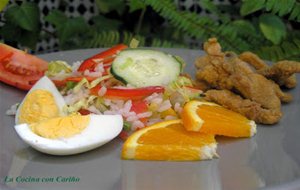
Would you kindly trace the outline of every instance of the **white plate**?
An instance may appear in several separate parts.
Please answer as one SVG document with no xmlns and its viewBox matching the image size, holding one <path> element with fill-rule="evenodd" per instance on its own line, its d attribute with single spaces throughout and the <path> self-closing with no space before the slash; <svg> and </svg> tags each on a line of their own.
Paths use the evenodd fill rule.
<svg viewBox="0 0 300 190">
<path fill-rule="evenodd" d="M 217 151 L 221 158 L 209 161 L 191 162 L 131 161 L 120 160 L 122 141 L 117 139 L 106 145 L 95 150 L 75 156 L 59 157 L 51 156 L 40 153 L 30 148 L 19 138 L 14 130 L 14 118 L 5 115 L 5 111 L 13 104 L 21 101 L 26 93 L 1 83 L 0 84 L 0 154 L 0 189 L 72 189 L 137 190 L 149 189 L 162 190 L 187 190 L 202 189 L 207 190 L 234 189 L 241 190 L 262 188 L 271 189 L 300 189 L 300 144 L 299 140 L 300 134 L 300 90 L 299 85 L 294 89 L 290 91 L 294 97 L 293 102 L 282 106 L 284 115 L 279 124 L 271 126 L 264 126 L 258 125 L 258 134 L 250 139 L 234 139 L 217 137 L 219 143 Z M 99 49 L 90 49 L 59 52 L 39 56 L 47 60 L 65 60 L 71 62 L 82 60 L 100 51 Z M 170 53 L 181 56 L 188 63 L 186 71 L 193 75 L 195 70 L 193 64 L 196 57 L 204 53 L 196 50 L 178 49 L 162 49 Z M 40 182 L 16 182 L 17 177 L 25 179 L 34 178 Z M 73 177 L 73 181 L 65 182 L 60 181 L 61 177 Z M 5 181 L 5 177 L 7 181 L 12 177 L 13 182 Z M 51 181 L 45 182 L 46 178 Z"/>
</svg>

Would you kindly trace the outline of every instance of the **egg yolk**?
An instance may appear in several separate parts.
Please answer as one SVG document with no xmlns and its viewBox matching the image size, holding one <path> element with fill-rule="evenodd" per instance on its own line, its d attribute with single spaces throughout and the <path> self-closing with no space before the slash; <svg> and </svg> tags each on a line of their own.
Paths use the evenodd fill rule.
<svg viewBox="0 0 300 190">
<path fill-rule="evenodd" d="M 90 121 L 90 116 L 88 115 L 84 116 L 78 115 L 69 115 L 71 116 L 60 117 L 54 118 L 37 123 L 31 124 L 30 127 L 33 132 L 38 135 L 42 137 L 53 139 L 62 138 L 66 138 L 71 137 L 77 134 L 78 134 L 88 126 Z"/>
<path fill-rule="evenodd" d="M 54 97 L 50 91 L 38 89 L 31 92 L 26 97 L 20 109 L 19 118 L 19 123 L 27 123 L 29 124 L 38 122 L 51 118 L 60 116 L 59 115 L 59 109 L 54 98 Z"/>
</svg>

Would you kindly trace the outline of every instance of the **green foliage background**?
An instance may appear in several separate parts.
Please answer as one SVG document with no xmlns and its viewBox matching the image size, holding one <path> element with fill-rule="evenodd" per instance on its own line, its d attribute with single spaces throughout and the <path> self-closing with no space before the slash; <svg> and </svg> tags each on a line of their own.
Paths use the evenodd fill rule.
<svg viewBox="0 0 300 190">
<path fill-rule="evenodd" d="M 300 60 L 300 33 L 299 29 L 300 15 L 300 0 L 242 0 L 241 2 L 231 6 L 225 5 L 216 5 L 210 0 L 197 0 L 201 7 L 211 12 L 214 18 L 205 16 L 200 16 L 195 13 L 188 11 L 180 11 L 173 0 L 95 0 L 95 3 L 99 10 L 100 14 L 95 16 L 88 21 L 81 17 L 69 18 L 62 12 L 58 10 L 51 10 L 48 15 L 42 18 L 37 4 L 29 1 L 16 1 L 7 7 L 3 14 L 2 26 L 0 30 L 0 35 L 4 42 L 13 45 L 19 44 L 30 48 L 35 49 L 37 42 L 45 38 L 57 37 L 59 41 L 59 46 L 60 50 L 83 48 L 108 47 L 118 43 L 128 43 L 134 37 L 139 40 L 141 46 L 167 47 L 176 47 L 199 48 L 199 47 L 188 46 L 186 38 L 191 38 L 197 41 L 203 42 L 210 37 L 217 37 L 224 49 L 240 53 L 244 51 L 252 51 L 265 59 L 275 61 L 285 59 L 296 60 Z M 54 26 L 55 32 L 50 32 L 41 27 L 40 20 L 45 20 Z"/>
</svg>

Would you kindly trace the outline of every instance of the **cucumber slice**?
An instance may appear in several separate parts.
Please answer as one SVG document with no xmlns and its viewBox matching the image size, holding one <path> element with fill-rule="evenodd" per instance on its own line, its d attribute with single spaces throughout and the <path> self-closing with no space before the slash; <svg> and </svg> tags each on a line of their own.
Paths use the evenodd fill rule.
<svg viewBox="0 0 300 190">
<path fill-rule="evenodd" d="M 111 71 L 114 77 L 124 82 L 132 85 L 136 87 L 155 86 L 164 86 L 168 85 L 172 81 L 176 80 L 180 73 L 182 68 L 182 63 L 175 57 L 169 54 L 159 51 L 144 49 L 127 49 L 122 51 L 117 55 L 112 64 Z"/>
</svg>

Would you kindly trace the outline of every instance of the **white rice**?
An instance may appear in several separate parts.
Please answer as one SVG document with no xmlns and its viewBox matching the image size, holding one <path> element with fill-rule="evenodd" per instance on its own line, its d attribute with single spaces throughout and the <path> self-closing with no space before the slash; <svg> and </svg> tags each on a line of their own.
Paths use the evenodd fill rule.
<svg viewBox="0 0 300 190">
<path fill-rule="evenodd" d="M 151 102 L 152 103 L 159 105 L 162 104 L 163 100 L 163 98 L 159 97 L 152 99 Z"/>
<path fill-rule="evenodd" d="M 132 107 L 132 102 L 133 101 L 130 100 L 126 101 L 126 102 L 123 107 L 122 110 L 123 113 L 129 113 Z"/>
<path fill-rule="evenodd" d="M 181 107 L 180 103 L 176 102 L 174 106 L 174 108 L 175 112 L 176 112 L 180 115 L 182 111 L 183 108 Z"/>
<path fill-rule="evenodd" d="M 152 116 L 152 112 L 150 111 L 146 112 L 145 112 L 137 114 L 137 116 L 139 119 L 142 118 L 146 118 Z"/>
<path fill-rule="evenodd" d="M 133 115 L 128 117 L 127 116 L 126 121 L 131 122 L 133 122 L 139 119 L 136 115 Z"/>
<path fill-rule="evenodd" d="M 134 131 L 140 128 L 141 128 L 145 127 L 144 123 L 139 120 L 137 120 L 133 122 L 132 125 L 131 129 Z"/>
<path fill-rule="evenodd" d="M 111 104 L 111 100 L 109 99 L 104 99 L 104 103 L 106 106 L 110 106 Z"/>
<path fill-rule="evenodd" d="M 89 91 L 85 89 L 81 88 L 77 93 L 71 93 L 66 96 L 64 96 L 64 101 L 65 99 L 66 104 L 70 105 L 73 104 L 78 101 L 85 98 L 89 97 Z"/>
<path fill-rule="evenodd" d="M 93 113 L 100 115 L 102 115 L 102 114 L 96 107 L 92 105 L 93 106 L 88 107 L 87 110 Z"/>
<path fill-rule="evenodd" d="M 125 112 L 121 114 L 126 118 L 131 116 L 135 116 L 137 114 L 135 112 L 131 111 L 129 112 Z"/>
<path fill-rule="evenodd" d="M 164 100 L 160 106 L 157 111 L 160 112 L 166 111 L 167 110 L 172 107 L 170 100 L 165 100 L 165 102 Z"/>
<path fill-rule="evenodd" d="M 85 70 L 83 74 L 84 76 L 95 77 L 102 77 L 102 72 L 98 71 L 94 72 L 87 70 Z"/>
<path fill-rule="evenodd" d="M 151 103 L 151 101 L 155 98 L 159 97 L 159 94 L 157 93 L 153 93 L 153 94 L 149 96 L 146 98 L 145 99 L 146 102 Z"/>
<path fill-rule="evenodd" d="M 76 61 L 71 64 L 72 66 L 71 67 L 73 71 L 77 71 L 79 67 L 83 61 Z"/>
<path fill-rule="evenodd" d="M 99 89 L 98 94 L 98 96 L 102 97 L 103 96 L 106 94 L 107 90 L 108 89 L 104 86 L 103 86 Z"/>
<path fill-rule="evenodd" d="M 13 105 L 6 111 L 6 115 L 15 115 L 17 111 L 19 104 L 20 103 L 17 103 Z"/>
<path fill-rule="evenodd" d="M 102 63 L 98 64 L 95 68 L 95 71 L 98 72 L 99 72 L 103 73 L 105 70 L 103 64 L 104 63 Z"/>
</svg>

